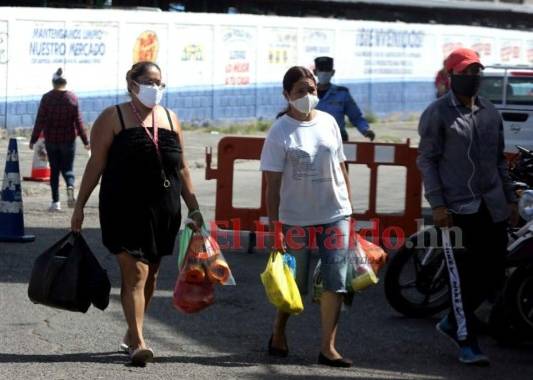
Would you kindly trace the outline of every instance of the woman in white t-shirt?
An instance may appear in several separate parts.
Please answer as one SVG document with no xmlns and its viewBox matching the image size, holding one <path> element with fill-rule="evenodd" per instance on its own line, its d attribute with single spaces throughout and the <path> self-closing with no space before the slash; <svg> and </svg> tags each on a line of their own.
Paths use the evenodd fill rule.
<svg viewBox="0 0 533 380">
<path fill-rule="evenodd" d="M 269 132 L 264 144 L 261 156 L 261 170 L 265 173 L 267 182 L 267 208 L 271 230 L 275 235 L 274 243 L 277 248 L 281 247 L 295 256 L 297 263 L 296 281 L 302 294 L 307 293 L 310 249 L 318 245 L 321 261 L 321 275 L 324 285 L 324 291 L 320 299 L 322 340 L 318 363 L 338 367 L 350 367 L 352 362 L 342 357 L 335 348 L 335 339 L 339 314 L 343 298 L 347 291 L 345 286 L 347 273 L 351 207 L 349 178 L 344 164 L 345 159 L 341 136 L 336 121 L 331 115 L 315 109 L 318 102 L 316 80 L 308 69 L 296 66 L 289 69 L 283 79 L 284 96 L 289 104 L 287 110 L 281 113 Z M 284 357 L 289 354 L 284 330 L 290 315 L 278 311 L 268 348 L 270 355 Z"/>
</svg>

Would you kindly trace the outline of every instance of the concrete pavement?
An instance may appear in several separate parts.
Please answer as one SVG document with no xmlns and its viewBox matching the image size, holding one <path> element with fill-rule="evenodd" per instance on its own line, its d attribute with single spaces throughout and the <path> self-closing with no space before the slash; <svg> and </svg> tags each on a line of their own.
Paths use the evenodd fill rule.
<svg viewBox="0 0 533 380">
<path fill-rule="evenodd" d="M 268 257 L 263 253 L 226 252 L 226 256 L 234 273 L 238 286 L 217 288 L 216 304 L 195 315 L 184 315 L 172 308 L 171 297 L 177 272 L 175 255 L 164 259 L 156 293 L 145 322 L 145 336 L 156 355 L 156 362 L 144 368 L 135 368 L 128 365 L 128 358 L 116 350 L 126 328 L 119 299 L 120 281 L 116 260 L 101 244 L 97 208 L 97 191 L 87 205 L 84 234 L 97 257 L 108 272 L 113 286 L 110 307 L 103 312 L 92 308 L 85 314 L 67 312 L 32 304 L 27 297 L 27 284 L 34 259 L 68 231 L 70 212 L 51 214 L 45 211 L 49 203 L 48 185 L 24 182 L 25 220 L 28 232 L 37 235 L 36 242 L 28 244 L 0 244 L 0 379 L 226 379 L 241 378 L 261 380 L 275 378 L 296 379 L 533 379 L 532 355 L 533 347 L 502 348 L 489 338 L 483 338 L 481 342 L 492 360 L 491 368 L 469 368 L 457 363 L 455 349 L 434 330 L 437 319 L 411 320 L 399 316 L 387 305 L 381 284 L 356 296 L 352 308 L 341 315 L 338 345 L 342 353 L 354 361 L 352 369 L 333 369 L 316 365 L 320 339 L 318 307 L 305 298 L 305 312 L 290 321 L 288 341 L 291 355 L 286 359 L 272 359 L 266 355 L 266 347 L 275 310 L 266 300 L 259 277 Z M 188 131 L 185 137 L 195 185 L 206 218 L 214 216 L 214 181 L 203 181 L 203 145 L 214 145 L 220 136 Z M 244 183 L 239 196 L 243 202 L 254 203 L 255 163 L 243 163 L 238 166 L 238 180 Z M 21 140 L 19 145 L 23 175 L 28 173 L 32 155 Z M 76 165 L 79 180 L 87 155 L 79 148 Z M 397 202 L 390 191 L 384 195 L 384 206 L 392 210 Z M 3 171 L 7 140 L 0 140 L 0 167 Z M 389 174 L 387 187 L 400 186 L 401 180 Z M 363 182 L 360 173 L 354 170 L 353 185 Z"/>
</svg>

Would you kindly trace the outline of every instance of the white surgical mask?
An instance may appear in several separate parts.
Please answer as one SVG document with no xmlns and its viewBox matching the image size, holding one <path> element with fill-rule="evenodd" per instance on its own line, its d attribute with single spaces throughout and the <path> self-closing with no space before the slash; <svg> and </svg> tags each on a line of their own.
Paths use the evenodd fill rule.
<svg viewBox="0 0 533 380">
<path fill-rule="evenodd" d="M 295 100 L 290 100 L 289 103 L 297 110 L 302 113 L 307 115 L 308 114 L 314 109 L 315 109 L 319 101 L 318 97 L 309 93 L 308 94 L 302 97 Z"/>
<path fill-rule="evenodd" d="M 333 72 L 321 71 L 317 71 L 316 75 L 319 83 L 322 84 L 329 84 L 333 75 Z"/>
<path fill-rule="evenodd" d="M 142 104 L 148 108 L 153 108 L 160 103 L 163 95 L 163 89 L 155 84 L 151 85 L 140 84 L 136 82 L 139 87 L 139 93 L 135 94 L 138 99 Z"/>
</svg>

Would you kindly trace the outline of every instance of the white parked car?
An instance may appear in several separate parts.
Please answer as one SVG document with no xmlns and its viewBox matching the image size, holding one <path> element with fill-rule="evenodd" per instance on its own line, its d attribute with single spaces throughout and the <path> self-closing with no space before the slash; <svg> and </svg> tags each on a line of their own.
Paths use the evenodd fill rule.
<svg viewBox="0 0 533 380">
<path fill-rule="evenodd" d="M 495 106 L 501 114 L 504 124 L 504 128 L 506 147 L 506 152 L 516 152 L 516 145 L 520 145 L 529 149 L 533 149 L 533 66 L 520 65 L 514 66 L 502 66 L 497 65 L 486 67 L 483 73 L 480 90 L 480 95 L 490 100 Z"/>
</svg>

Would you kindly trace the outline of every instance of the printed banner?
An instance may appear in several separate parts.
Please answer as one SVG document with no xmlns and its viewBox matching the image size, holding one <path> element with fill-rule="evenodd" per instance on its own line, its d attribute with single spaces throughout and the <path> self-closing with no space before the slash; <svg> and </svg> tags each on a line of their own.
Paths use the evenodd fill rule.
<svg viewBox="0 0 533 380">
<path fill-rule="evenodd" d="M 262 82 L 280 82 L 287 69 L 297 64 L 297 56 L 298 52 L 297 45 L 298 34 L 296 29 L 270 27 L 262 29 L 259 43 L 263 48 L 258 50 L 259 56 L 259 68 Z"/>
<path fill-rule="evenodd" d="M 60 67 L 65 68 L 68 50 L 66 37 L 70 36 L 64 22 L 17 20 L 11 30 L 16 34 L 16 43 L 12 44 L 15 40 L 11 35 L 9 49 L 9 72 L 31 73 L 31 75 L 9 75 L 8 80 L 9 96 L 15 96 L 33 95 L 39 96 L 51 89 L 51 80 L 54 72 Z M 75 41 L 71 34 L 68 46 Z"/>
<path fill-rule="evenodd" d="M 314 69 L 314 58 L 322 56 L 326 56 L 335 57 L 335 30 L 315 29 L 303 29 L 302 43 L 298 63 L 310 69 Z"/>
<path fill-rule="evenodd" d="M 30 27 L 31 38 L 29 42 L 28 50 L 30 62 L 34 64 L 99 64 L 105 55 L 107 50 L 105 41 L 106 33 L 105 29 L 89 23 L 74 25 L 66 27 L 63 25 L 49 25 L 42 23 L 35 22 Z"/>
<path fill-rule="evenodd" d="M 341 30 L 339 40 L 344 41 L 345 46 L 337 47 L 339 57 L 336 61 L 337 77 L 344 79 L 363 79 L 380 80 L 390 78 L 399 79 L 406 78 L 413 79 L 429 77 L 440 68 L 441 64 L 435 57 L 435 36 L 423 30 L 422 26 L 414 26 L 402 25 L 398 27 L 389 26 L 373 23 L 366 26 L 362 22 L 363 26 L 355 30 Z"/>
<path fill-rule="evenodd" d="M 176 25 L 172 32 L 170 39 L 169 58 L 169 77 L 168 84 L 172 86 L 210 86 L 213 82 L 213 27 L 209 26 L 181 25 Z"/>
<path fill-rule="evenodd" d="M 92 93 L 101 91 L 108 88 L 117 89 L 122 78 L 118 70 L 119 55 L 119 28 L 118 23 L 99 23 L 84 22 L 69 25 L 70 29 L 83 31 L 82 32 L 86 39 L 75 43 L 68 53 L 64 71 L 69 87 L 76 91 L 88 91 Z"/>
<path fill-rule="evenodd" d="M 221 35 L 220 45 L 217 47 L 219 51 L 217 62 L 215 68 L 217 76 L 216 83 L 228 86 L 246 86 L 255 82 L 255 71 L 256 49 L 255 45 L 256 37 L 256 29 L 252 27 L 223 27 Z"/>
<path fill-rule="evenodd" d="M 241 15 L 185 15 L 149 12 L 69 10 L 69 17 L 59 18 L 53 9 L 44 9 L 31 13 L 13 8 L 1 8 L 4 20 L 0 20 L 0 97 L 7 93 L 7 99 L 36 98 L 51 88 L 52 74 L 62 66 L 70 88 L 81 95 L 124 94 L 126 72 L 134 62 L 153 61 L 161 66 L 164 81 L 172 88 L 193 87 L 209 90 L 219 86 L 232 88 L 279 85 L 287 69 L 298 64 L 313 69 L 316 56 L 331 56 L 335 59 L 336 83 L 432 81 L 446 56 L 456 47 L 470 47 L 478 52 L 484 64 L 533 64 L 533 40 L 531 33 L 480 27 L 394 23 L 385 22 L 323 19 L 317 24 L 306 19 Z"/>
</svg>

